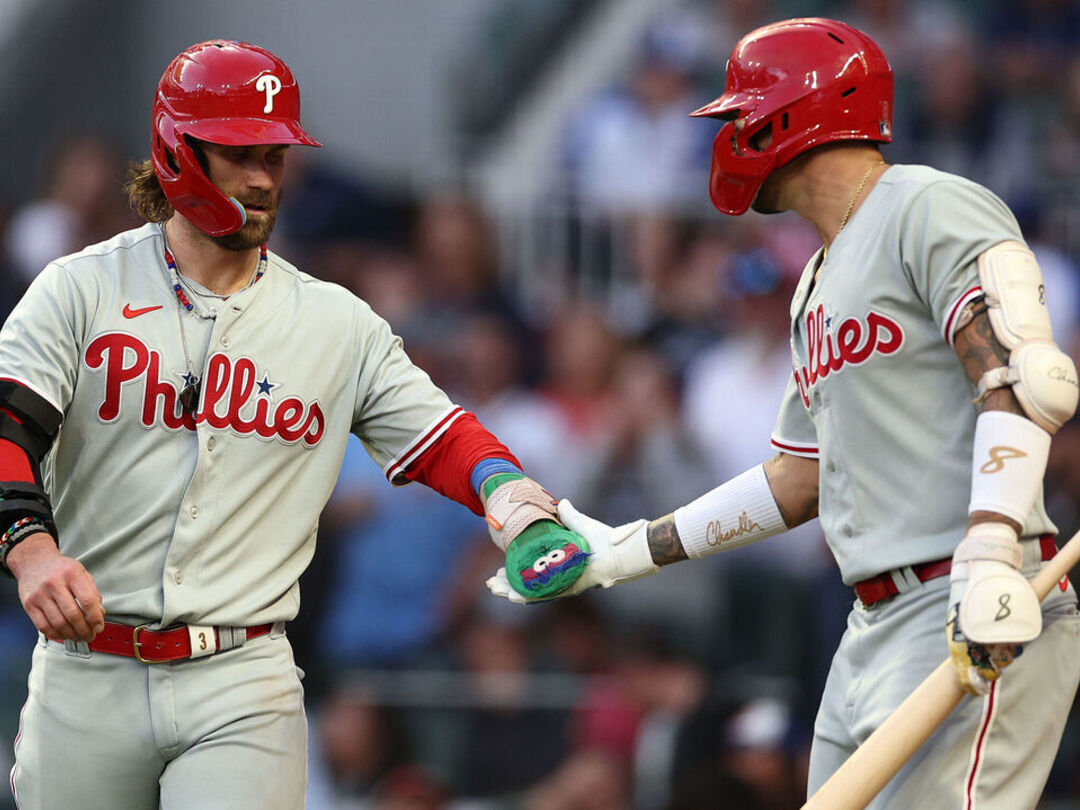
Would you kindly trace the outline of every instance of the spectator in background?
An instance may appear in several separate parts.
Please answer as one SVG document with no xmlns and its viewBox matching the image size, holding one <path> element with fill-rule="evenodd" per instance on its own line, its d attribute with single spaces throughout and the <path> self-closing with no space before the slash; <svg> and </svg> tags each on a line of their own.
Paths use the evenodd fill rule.
<svg viewBox="0 0 1080 810">
<path fill-rule="evenodd" d="M 458 311 L 498 309 L 506 302 L 498 289 L 498 270 L 496 246 L 489 222 L 475 201 L 463 195 L 438 193 L 422 201 L 414 232 L 414 251 L 420 266 L 424 271 L 429 297 L 443 307 Z"/>
<path fill-rule="evenodd" d="M 628 764 L 609 753 L 598 748 L 574 754 L 568 758 L 547 778 L 530 789 L 519 802 L 520 810 L 627 810 L 632 806 Z"/>
<path fill-rule="evenodd" d="M 674 754 L 673 798 L 666 810 L 711 810 L 715 807 L 736 807 L 742 810 L 794 810 L 805 801 L 803 752 L 792 746 L 794 721 L 791 708 L 786 701 L 772 696 L 735 696 L 721 688 L 714 690 L 680 728 Z M 729 794 L 730 805 L 709 803 L 722 790 Z"/>
<path fill-rule="evenodd" d="M 4 239 L 10 265 L 21 289 L 26 287 L 49 262 L 109 237 L 139 223 L 120 192 L 123 170 L 121 158 L 111 145 L 92 135 L 79 135 L 63 143 L 51 156 L 45 195 L 17 209 L 10 219 Z"/>
<path fill-rule="evenodd" d="M 452 398 L 464 407 L 478 414 L 492 430 L 514 446 L 516 455 L 554 493 L 569 492 L 576 481 L 573 471 L 576 460 L 568 419 L 558 406 L 525 384 L 528 370 L 520 334 L 505 315 L 490 313 L 476 313 L 465 315 L 447 345 L 447 388 Z"/>
<path fill-rule="evenodd" d="M 644 345 L 622 351 L 616 363 L 611 390 L 617 405 L 612 407 L 595 453 L 595 470 L 592 476 L 578 488 L 576 497 L 602 520 L 620 525 L 643 508 L 662 514 L 679 506 L 683 500 L 709 488 L 713 476 L 699 448 L 681 423 L 679 392 L 674 375 L 659 355 Z"/>
<path fill-rule="evenodd" d="M 26 284 L 15 270 L 14 265 L 6 245 L 10 212 L 7 207 L 0 205 L 0 324 L 5 320 L 17 302 Z"/>
<path fill-rule="evenodd" d="M 1038 200 L 1043 228 L 1040 235 L 1044 241 L 1063 249 L 1071 248 L 1070 252 L 1074 260 L 1080 257 L 1076 223 L 1080 217 L 1080 125 L 1080 55 L 1073 55 L 1061 80 L 1061 92 L 1056 98 L 1058 102 L 1046 117 L 1046 125 L 1041 134 L 1042 138 L 1031 147 L 1041 160 L 1038 178 L 1042 192 Z"/>
<path fill-rule="evenodd" d="M 316 262 L 321 251 L 344 242 L 364 252 L 372 249 L 397 247 L 406 243 L 415 217 L 415 202 L 410 195 L 377 186 L 355 173 L 328 166 L 324 158 L 303 154 L 302 149 L 290 152 L 285 181 L 289 189 L 283 198 L 270 247 L 277 251 L 296 256 L 301 267 Z"/>
<path fill-rule="evenodd" d="M 809 235 L 802 223 L 790 218 L 777 218 L 767 226 L 752 227 L 733 233 L 727 241 L 728 250 L 719 269 L 725 304 L 716 317 L 727 325 L 727 335 L 693 363 L 687 372 L 682 416 L 695 443 L 701 448 L 712 469 L 713 480 L 726 480 L 748 467 L 766 450 L 774 421 L 774 405 L 793 373 L 790 343 L 790 301 L 803 264 L 793 256 L 804 255 L 803 246 Z M 781 549 L 755 543 L 734 555 L 721 556 L 726 563 L 740 561 L 800 577 L 812 577 L 831 566 L 818 525 L 814 522 L 792 530 L 789 536 L 801 537 Z M 726 419 L 717 420 L 717 403 L 723 403 Z"/>
<path fill-rule="evenodd" d="M 407 765 L 399 768 L 388 774 L 377 787 L 372 810 L 441 810 L 449 807 L 450 793 L 447 785 L 436 775 L 428 769 L 414 765 Z"/>
<path fill-rule="evenodd" d="M 431 334 L 440 345 L 447 344 L 466 318 L 473 314 L 484 313 L 505 316 L 509 325 L 523 323 L 516 310 L 516 304 L 505 294 L 500 285 L 497 247 L 491 224 L 476 200 L 464 194 L 439 192 L 422 201 L 413 232 L 412 251 L 421 273 L 426 305 L 424 317 Z"/>
<path fill-rule="evenodd" d="M 492 545 L 482 527 L 477 528 L 475 516 L 461 506 L 421 487 L 393 488 L 387 483 L 381 471 L 368 457 L 359 440 L 350 439 L 338 483 L 323 514 L 322 554 L 333 554 L 333 566 L 328 566 L 324 610 L 320 621 L 318 659 L 321 665 L 331 670 L 359 666 L 382 668 L 411 666 L 430 650 L 453 620 L 449 607 L 459 603 L 455 588 L 476 587 L 480 580 L 462 582 L 461 563 L 474 548 Z"/>
<path fill-rule="evenodd" d="M 968 24 L 959 24 L 939 30 L 933 35 L 933 47 L 920 49 L 920 57 L 912 66 L 917 89 L 913 96 L 914 107 L 898 140 L 896 162 L 923 163 L 919 156 L 931 155 L 934 168 L 969 177 L 990 187 L 1010 205 L 1021 205 L 1035 196 L 1038 173 L 1037 152 L 1032 146 L 1038 136 L 1038 127 L 1033 122 L 1029 112 L 1001 92 L 1000 77 L 985 70 L 985 42 L 980 42 Z"/>
<path fill-rule="evenodd" d="M 798 763 L 799 750 L 792 750 L 793 713 L 787 702 L 776 698 L 763 697 L 747 700 L 723 726 L 723 750 L 720 757 L 724 770 L 746 782 L 758 797 L 764 810 L 789 810 L 801 806 L 805 798 L 806 762 Z"/>
<path fill-rule="evenodd" d="M 312 810 L 329 810 L 343 806 L 354 807 L 355 803 L 370 796 L 383 779 L 408 760 L 407 740 L 396 715 L 390 710 L 377 704 L 372 695 L 360 687 L 354 688 L 343 684 L 336 687 L 321 704 L 312 724 L 312 745 L 318 756 L 312 756 L 312 772 L 309 779 L 309 805 Z"/>
<path fill-rule="evenodd" d="M 611 389 L 623 344 L 596 307 L 584 301 L 575 301 L 555 313 L 545 335 L 544 352 L 545 375 L 539 391 L 559 410 L 568 424 L 572 440 L 586 450 L 596 447 L 604 437 L 615 405 Z"/>
<path fill-rule="evenodd" d="M 790 342 L 790 301 L 814 232 L 794 217 L 776 216 L 768 224 L 729 233 L 720 270 L 725 303 L 720 316 L 728 328 L 726 337 L 698 358 L 687 371 L 682 419 L 711 467 L 714 480 L 727 480 L 750 466 L 766 451 L 775 418 L 775 406 L 793 372 Z M 788 531 L 791 542 L 780 545 L 760 543 L 741 548 L 738 554 L 713 555 L 697 561 L 708 565 L 720 617 L 706 659 L 716 670 L 736 665 L 761 675 L 795 678 L 795 686 L 803 691 L 796 701 L 796 711 L 811 717 L 850 598 L 833 563 L 817 519 Z M 717 419 L 718 403 L 723 403 L 725 419 Z M 770 633 L 757 632 L 761 625 L 770 626 Z"/>
<path fill-rule="evenodd" d="M 602 431 L 595 432 L 588 454 L 576 465 L 581 474 L 570 495 L 602 520 L 619 526 L 643 509 L 662 515 L 709 489 L 714 477 L 706 459 L 680 419 L 680 396 L 676 378 L 660 356 L 644 345 L 623 349 L 615 362 L 610 390 L 614 403 L 606 415 Z M 597 595 L 597 605 L 611 624 L 624 628 L 652 618 L 679 626 L 683 648 L 709 658 L 723 610 L 723 593 L 717 587 L 715 566 L 708 564 L 696 566 L 678 579 L 659 576 L 640 581 L 636 589 L 609 589 Z"/>
<path fill-rule="evenodd" d="M 716 316 L 719 310 L 720 292 L 717 256 L 697 250 L 703 241 L 697 236 L 702 227 L 692 218 L 660 214 L 639 214 L 629 218 L 623 231 L 626 243 L 625 252 L 632 277 L 613 286 L 608 317 L 621 335 L 643 341 L 660 353 L 679 379 L 693 358 L 721 336 L 723 327 Z"/>
<path fill-rule="evenodd" d="M 482 599 L 455 633 L 455 656 L 474 693 L 485 697 L 485 705 L 457 715 L 461 725 L 448 736 L 445 728 L 437 729 L 445 738 L 440 745 L 451 761 L 443 765 L 446 772 L 457 774 L 458 792 L 462 795 L 491 798 L 508 798 L 551 773 L 566 759 L 568 751 L 567 711 L 551 707 L 530 694 L 530 676 L 545 669 L 537 648 L 532 641 L 537 613 L 528 618 Z"/>
<path fill-rule="evenodd" d="M 668 15 L 658 20 L 646 33 L 627 81 L 607 88 L 589 100 L 567 124 L 562 141 L 563 164 L 571 186 L 584 210 L 602 214 L 668 210 L 700 204 L 700 189 L 704 186 L 711 136 L 702 133 L 685 114 L 693 105 L 695 74 L 705 53 L 706 35 L 693 16 Z"/>
<path fill-rule="evenodd" d="M 971 16 L 972 20 L 979 25 L 979 37 L 985 52 L 993 54 L 994 76 L 998 91 L 1025 104 L 1032 113 L 1039 113 L 1045 105 L 1056 106 L 1070 60 L 1075 56 L 1077 43 L 1080 39 L 1080 7 L 1072 0 L 1000 0 L 986 7 L 986 13 Z"/>
</svg>

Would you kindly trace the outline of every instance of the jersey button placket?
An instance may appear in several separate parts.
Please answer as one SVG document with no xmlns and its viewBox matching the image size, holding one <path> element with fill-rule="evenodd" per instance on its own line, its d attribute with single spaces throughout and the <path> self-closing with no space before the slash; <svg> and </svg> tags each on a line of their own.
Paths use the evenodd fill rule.
<svg viewBox="0 0 1080 810">
<path fill-rule="evenodd" d="M 199 515 L 199 510 L 197 505 L 192 505 L 188 510 L 190 518 L 193 520 L 197 519 Z"/>
</svg>

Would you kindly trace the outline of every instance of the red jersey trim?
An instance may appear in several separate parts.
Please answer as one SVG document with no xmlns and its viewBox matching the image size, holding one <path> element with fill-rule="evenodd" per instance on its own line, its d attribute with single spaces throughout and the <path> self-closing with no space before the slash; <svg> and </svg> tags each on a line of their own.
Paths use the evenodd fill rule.
<svg viewBox="0 0 1080 810">
<path fill-rule="evenodd" d="M 799 444 L 781 440 L 774 436 L 770 440 L 772 446 L 785 453 L 807 458 L 818 459 L 819 455 L 819 448 L 815 445 Z"/>
<path fill-rule="evenodd" d="M 472 483 L 473 472 L 477 465 L 486 459 L 504 459 L 520 470 L 521 465 L 509 450 L 481 424 L 474 414 L 464 411 L 449 416 L 424 435 L 432 434 L 432 439 L 423 441 L 409 457 L 410 463 L 400 467 L 395 483 L 413 481 L 423 484 L 445 496 L 462 504 L 479 516 L 484 515 L 484 508 L 480 498 Z"/>
<path fill-rule="evenodd" d="M 449 428 L 452 423 L 466 413 L 460 406 L 453 406 L 450 411 L 436 419 L 394 459 L 384 468 L 384 473 L 389 482 L 397 486 L 404 486 L 408 481 L 395 481 Z"/>
<path fill-rule="evenodd" d="M 942 335 L 948 345 L 952 346 L 954 337 L 953 331 L 958 314 L 970 301 L 982 294 L 982 290 L 981 285 L 975 285 L 964 292 L 950 308 L 942 329 Z"/>
<path fill-rule="evenodd" d="M 998 695 L 1000 679 L 991 682 L 989 694 L 984 698 L 982 715 L 975 735 L 968 772 L 964 784 L 964 810 L 975 810 L 977 782 L 985 759 L 986 749 L 990 732 L 997 714 Z"/>
</svg>

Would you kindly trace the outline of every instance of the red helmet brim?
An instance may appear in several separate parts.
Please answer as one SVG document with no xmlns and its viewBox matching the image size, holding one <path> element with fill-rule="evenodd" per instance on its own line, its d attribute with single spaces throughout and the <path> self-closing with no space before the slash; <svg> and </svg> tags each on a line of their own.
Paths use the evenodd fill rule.
<svg viewBox="0 0 1080 810">
<path fill-rule="evenodd" d="M 246 117 L 209 119 L 187 122 L 177 125 L 177 131 L 201 140 L 221 145 L 238 146 L 269 144 L 290 144 L 320 147 L 320 143 L 305 132 L 298 122 L 278 119 L 262 119 Z"/>
</svg>

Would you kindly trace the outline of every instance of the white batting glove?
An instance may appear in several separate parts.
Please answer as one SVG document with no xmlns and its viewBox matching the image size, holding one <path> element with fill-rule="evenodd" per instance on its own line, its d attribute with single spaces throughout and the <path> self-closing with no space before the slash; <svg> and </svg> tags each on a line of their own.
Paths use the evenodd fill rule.
<svg viewBox="0 0 1080 810">
<path fill-rule="evenodd" d="M 991 684 L 1022 650 L 1022 645 L 1037 638 L 1042 628 L 1042 614 L 1039 601 L 1030 583 L 1020 571 L 1023 553 L 1014 530 L 1004 523 L 983 523 L 972 526 L 954 554 L 950 577 L 951 587 L 946 633 L 952 660 L 962 687 L 971 694 L 984 695 L 989 692 Z"/>
<path fill-rule="evenodd" d="M 572 596 L 594 587 L 609 587 L 617 583 L 640 578 L 656 572 L 660 568 L 653 562 L 647 541 L 648 520 L 643 519 L 616 527 L 609 526 L 577 511 L 569 501 L 564 499 L 558 503 L 558 516 L 565 527 L 582 536 L 588 542 L 591 552 L 586 570 L 573 585 L 553 598 Z M 525 598 L 511 587 L 506 577 L 505 568 L 500 568 L 486 583 L 491 593 L 521 604 L 551 600 Z"/>
</svg>

